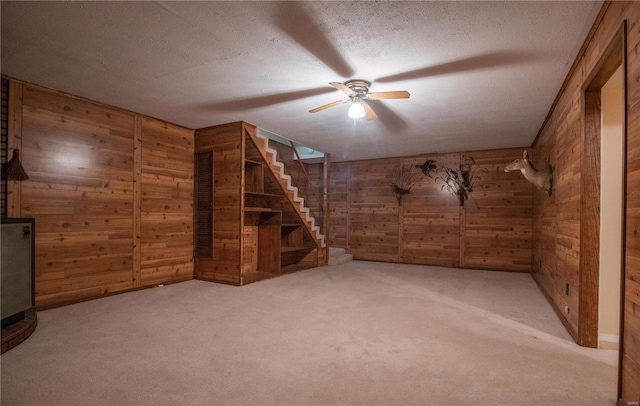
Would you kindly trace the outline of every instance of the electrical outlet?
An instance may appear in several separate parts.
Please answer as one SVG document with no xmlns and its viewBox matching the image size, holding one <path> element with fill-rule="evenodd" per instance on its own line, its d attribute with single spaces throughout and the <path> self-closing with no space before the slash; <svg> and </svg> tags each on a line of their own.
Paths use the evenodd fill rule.
<svg viewBox="0 0 640 406">
<path fill-rule="evenodd" d="M 565 310 L 564 308 L 566 314 L 569 314 L 570 313 L 570 309 L 569 306 L 565 306 Z"/>
<path fill-rule="evenodd" d="M 568 297 L 569 295 L 569 283 L 566 283 L 565 288 L 565 292 Z"/>
</svg>

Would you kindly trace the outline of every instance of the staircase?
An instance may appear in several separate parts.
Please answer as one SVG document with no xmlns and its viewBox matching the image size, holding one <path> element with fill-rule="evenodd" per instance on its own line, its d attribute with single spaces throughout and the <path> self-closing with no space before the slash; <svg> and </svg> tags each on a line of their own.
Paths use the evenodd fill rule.
<svg viewBox="0 0 640 406">
<path fill-rule="evenodd" d="M 247 134 L 248 134 L 270 169 L 277 179 L 286 195 L 315 241 L 318 247 L 326 248 L 324 235 L 321 234 L 320 229 L 315 223 L 315 218 L 309 214 L 309 210 L 304 203 L 304 198 L 298 196 L 298 188 L 292 185 L 290 176 L 284 172 L 284 165 L 277 160 L 277 152 L 268 146 L 268 138 L 261 135 L 254 131 L 245 128 Z"/>
<path fill-rule="evenodd" d="M 340 265 L 349 262 L 353 259 L 353 254 L 347 254 L 345 248 L 337 248 L 329 247 L 329 255 L 328 264 L 329 266 Z"/>
</svg>

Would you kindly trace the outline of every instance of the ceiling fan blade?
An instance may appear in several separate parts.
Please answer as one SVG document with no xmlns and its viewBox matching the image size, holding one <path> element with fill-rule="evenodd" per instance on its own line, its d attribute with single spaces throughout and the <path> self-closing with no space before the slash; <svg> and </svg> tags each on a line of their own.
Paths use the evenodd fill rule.
<svg viewBox="0 0 640 406">
<path fill-rule="evenodd" d="M 366 99 L 372 100 L 395 99 L 405 99 L 410 97 L 410 93 L 407 91 L 388 91 L 384 92 L 375 92 L 367 94 Z"/>
<path fill-rule="evenodd" d="M 352 95 L 356 93 L 351 89 L 344 84 L 339 82 L 331 82 L 328 84 L 343 92 L 348 95 Z"/>
<path fill-rule="evenodd" d="M 362 104 L 365 110 L 365 118 L 368 120 L 366 121 L 371 121 L 377 119 L 378 117 L 371 107 L 365 102 L 360 103 Z"/>
<path fill-rule="evenodd" d="M 311 18 L 309 14 L 301 7 L 299 2 L 282 2 L 278 8 L 274 23 L 282 31 L 330 68 L 337 74 L 343 77 L 349 77 L 354 74 L 353 70 L 341 55 L 336 48 L 322 31 L 318 28 L 319 24 Z"/>
<path fill-rule="evenodd" d="M 315 113 L 332 107 L 342 104 L 350 100 L 348 99 L 344 99 L 346 100 L 341 100 L 330 103 L 316 108 L 308 111 L 311 113 Z"/>
</svg>

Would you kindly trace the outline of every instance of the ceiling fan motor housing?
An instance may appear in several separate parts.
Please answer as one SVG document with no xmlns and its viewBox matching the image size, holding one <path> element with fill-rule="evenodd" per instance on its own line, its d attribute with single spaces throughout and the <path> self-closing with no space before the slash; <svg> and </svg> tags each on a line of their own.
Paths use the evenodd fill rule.
<svg viewBox="0 0 640 406">
<path fill-rule="evenodd" d="M 371 83 L 363 80 L 356 79 L 354 80 L 349 80 L 343 84 L 354 91 L 359 98 L 364 98 L 368 94 Z"/>
</svg>

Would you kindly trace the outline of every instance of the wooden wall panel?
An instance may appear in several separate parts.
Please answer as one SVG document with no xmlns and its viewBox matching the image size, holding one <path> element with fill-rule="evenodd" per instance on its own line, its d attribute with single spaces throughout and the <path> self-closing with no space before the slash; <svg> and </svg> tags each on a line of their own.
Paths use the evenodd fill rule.
<svg viewBox="0 0 640 406">
<path fill-rule="evenodd" d="M 242 126 L 247 125 L 239 122 L 197 130 L 195 137 L 195 152 L 213 151 L 214 163 L 214 245 L 212 258 L 196 258 L 195 278 L 235 284 L 240 284 L 242 252 L 242 238 L 243 228 L 242 203 L 244 140 Z"/>
<path fill-rule="evenodd" d="M 401 203 L 402 217 L 402 234 L 400 243 L 402 244 L 402 255 L 400 262 L 416 264 L 426 264 L 456 267 L 460 266 L 460 211 L 459 200 L 447 190 L 442 188 L 442 182 L 438 182 L 424 175 L 415 165 L 421 165 L 428 159 L 437 161 L 435 165 L 458 167 L 460 160 L 460 154 L 422 156 L 406 158 L 397 161 L 405 165 L 413 167 L 419 172 L 419 180 L 413 187 L 410 194 L 404 196 Z M 388 185 L 383 193 L 393 196 Z M 438 176 L 432 172 L 433 177 Z"/>
<path fill-rule="evenodd" d="M 316 219 L 316 225 L 320 227 L 322 233 L 325 234 L 325 230 L 324 223 L 325 225 L 324 200 L 325 187 L 324 172 L 324 164 L 311 164 L 305 163 L 304 166 L 311 183 L 311 187 L 317 197 L 310 197 L 309 200 L 305 199 L 305 203 L 310 210 L 310 215 Z M 325 235 L 325 240 L 327 239 L 327 235 Z"/>
<path fill-rule="evenodd" d="M 391 262 L 399 262 L 399 249 L 398 245 L 399 231 L 398 216 L 399 212 L 398 203 L 389 186 L 386 176 L 387 171 L 393 168 L 397 161 L 393 159 L 353 162 L 350 167 L 351 175 L 350 179 L 349 216 L 349 252 L 357 259 Z M 332 235 L 337 236 L 336 231 L 329 231 Z"/>
<path fill-rule="evenodd" d="M 581 95 L 582 65 L 578 65 L 577 74 L 567 83 L 566 92 L 560 97 L 558 105 L 547 124 L 537 141 L 532 156 L 534 165 L 541 168 L 551 163 L 553 169 L 553 190 L 551 198 L 538 189 L 534 191 L 535 212 L 534 222 L 540 229 L 534 244 L 534 275 L 556 307 L 558 313 L 574 338 L 577 338 L 579 314 L 580 227 L 581 165 L 582 150 L 581 137 Z"/>
<path fill-rule="evenodd" d="M 40 309 L 98 297 L 139 287 L 193 278 L 192 206 L 193 172 L 193 131 L 121 110 L 11 79 L 11 87 L 19 90 L 12 106 L 11 139 L 20 141 L 22 160 L 30 179 L 20 184 L 10 215 L 36 218 L 36 305 Z"/>
<path fill-rule="evenodd" d="M 349 228 L 348 215 L 348 204 L 349 172 L 350 164 L 344 163 L 332 163 L 331 168 L 329 186 L 329 216 L 328 225 L 330 237 L 330 245 L 331 247 L 348 249 L 348 232 Z"/>
<path fill-rule="evenodd" d="M 404 196 L 399 204 L 386 177 L 387 170 L 399 164 L 414 167 L 422 164 L 428 159 L 435 160 L 437 166 L 459 167 L 462 157 L 460 153 L 419 156 L 378 160 L 336 163 L 332 164 L 330 197 L 332 246 L 348 248 L 355 259 L 527 272 L 531 270 L 532 208 L 532 186 L 518 173 L 504 173 L 503 168 L 510 160 L 522 155 L 522 149 L 509 149 L 466 153 L 477 160 L 476 187 L 465 207 L 460 207 L 458 198 L 443 187 L 443 183 L 436 180 L 438 173 L 432 173 L 432 178 L 425 176 L 417 169 L 420 175 L 410 194 Z"/>
<path fill-rule="evenodd" d="M 627 90 L 627 146 L 626 169 L 627 173 L 626 194 L 626 246 L 625 259 L 624 328 L 621 390 L 623 399 L 628 402 L 640 402 L 640 50 L 640 2 L 620 4 L 614 3 L 611 7 L 611 14 L 607 13 L 605 23 L 613 32 L 623 18 L 627 19 L 627 44 L 626 63 L 627 73 L 626 78 Z"/>
<path fill-rule="evenodd" d="M 621 378 L 620 387 L 621 405 L 636 404 L 640 401 L 640 299 L 639 283 L 640 279 L 640 178 L 640 62 L 638 51 L 640 44 L 640 2 L 606 2 L 577 60 L 576 69 L 570 73 L 534 145 L 535 164 L 548 159 L 555 167 L 554 196 L 547 198 L 534 193 L 534 248 L 533 275 L 565 322 L 574 338 L 580 338 L 578 327 L 586 328 L 578 310 L 596 306 L 597 299 L 586 294 L 585 286 L 581 286 L 580 261 L 587 261 L 580 248 L 582 242 L 581 227 L 592 227 L 580 221 L 581 207 L 588 207 L 593 202 L 584 202 L 589 197 L 581 193 L 580 186 L 584 179 L 596 179 L 597 166 L 584 161 L 582 152 L 585 148 L 581 112 L 584 108 L 582 94 L 615 35 L 625 20 L 627 21 L 626 72 L 626 209 L 624 300 Z M 580 298 L 577 293 L 582 289 L 585 296 Z M 565 293 L 569 284 L 569 296 Z"/>
<path fill-rule="evenodd" d="M 134 114 L 91 103 L 30 85 L 24 85 L 22 117 L 22 159 L 30 180 L 22 182 L 21 205 L 21 216 L 36 218 L 36 306 L 44 307 L 97 297 L 109 293 L 133 288 L 133 142 Z"/>
<path fill-rule="evenodd" d="M 194 131 L 154 119 L 144 117 L 142 121 L 141 186 L 141 277 L 140 286 L 152 286 L 158 284 L 193 279 L 193 243 Z"/>
<path fill-rule="evenodd" d="M 511 150 L 478 151 L 466 154 L 473 157 L 477 167 L 473 197 L 465 204 L 464 227 L 464 253 L 462 266 L 466 267 L 527 272 L 531 271 L 532 245 L 532 192 L 534 187 L 524 179 L 519 171 L 504 173 L 504 166 L 511 160 L 522 156 L 523 149 L 518 148 Z"/>
</svg>

